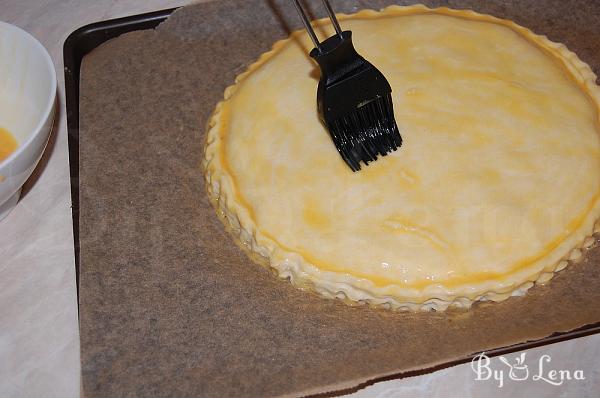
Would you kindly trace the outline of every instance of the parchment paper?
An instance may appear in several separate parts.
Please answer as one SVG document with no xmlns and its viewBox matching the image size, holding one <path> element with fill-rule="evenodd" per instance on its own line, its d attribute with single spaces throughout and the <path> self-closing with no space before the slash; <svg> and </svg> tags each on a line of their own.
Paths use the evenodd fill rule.
<svg viewBox="0 0 600 398">
<path fill-rule="evenodd" d="M 349 388 L 376 377 L 432 367 L 460 359 L 475 352 L 540 338 L 600 321 L 600 250 L 590 250 L 583 262 L 568 267 L 545 286 L 535 286 L 526 296 L 495 304 L 476 304 L 470 312 L 400 313 L 366 307 L 353 307 L 298 290 L 248 259 L 227 234 L 207 200 L 199 166 L 207 118 L 233 78 L 291 28 L 299 28 L 298 17 L 288 0 L 246 0 L 203 3 L 179 10 L 155 31 L 132 32 L 100 46 L 84 59 L 81 78 L 80 129 L 81 256 L 80 307 L 83 386 L 86 397 L 147 396 L 258 396 L 300 395 Z M 424 1 L 428 6 L 447 5 L 456 8 L 468 8 L 510 19 L 566 44 L 598 72 L 600 67 L 600 11 L 594 2 L 578 1 Z M 383 1 L 333 1 L 335 10 L 347 12 L 405 2 Z M 312 1 L 313 8 L 323 15 L 319 1 Z"/>
</svg>

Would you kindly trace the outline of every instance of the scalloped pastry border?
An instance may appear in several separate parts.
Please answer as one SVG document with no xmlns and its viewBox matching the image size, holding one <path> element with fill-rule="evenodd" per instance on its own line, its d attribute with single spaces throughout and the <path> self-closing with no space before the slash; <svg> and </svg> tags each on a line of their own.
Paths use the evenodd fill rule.
<svg viewBox="0 0 600 398">
<path fill-rule="evenodd" d="M 421 290 L 403 287 L 398 285 L 379 287 L 367 280 L 347 274 L 323 271 L 307 261 L 298 253 L 286 251 L 261 233 L 241 199 L 237 197 L 234 180 L 221 160 L 221 112 L 223 105 L 246 77 L 270 59 L 293 38 L 304 33 L 298 29 L 287 38 L 277 42 L 244 72 L 237 77 L 234 84 L 226 88 L 223 101 L 218 103 L 208 123 L 204 156 L 202 162 L 208 195 L 222 221 L 254 261 L 272 267 L 281 278 L 286 278 L 296 287 L 314 291 L 325 297 L 342 299 L 349 304 L 369 304 L 403 310 L 444 310 L 450 306 L 468 308 L 476 301 L 502 301 L 509 297 L 522 295 L 536 283 L 546 283 L 559 271 L 567 267 L 568 263 L 583 258 L 582 249 L 590 248 L 595 242 L 593 234 L 600 231 L 600 224 L 595 222 L 600 218 L 600 202 L 596 200 L 582 225 L 542 259 L 554 256 L 556 260 L 545 266 L 538 261 L 509 275 L 502 283 L 488 281 L 480 283 L 465 284 L 451 289 L 438 285 L 431 285 Z M 339 20 L 366 17 L 423 14 L 439 14 L 499 24 L 510 28 L 560 61 L 576 81 L 585 88 L 600 115 L 600 88 L 595 84 L 596 76 L 588 65 L 583 62 L 562 44 L 550 41 L 546 36 L 541 36 L 509 20 L 502 19 L 468 10 L 455 10 L 444 7 L 432 9 L 420 4 L 406 7 L 393 5 L 379 11 L 363 10 L 355 14 L 339 14 Z M 316 24 L 326 23 L 327 19 L 319 19 Z"/>
</svg>

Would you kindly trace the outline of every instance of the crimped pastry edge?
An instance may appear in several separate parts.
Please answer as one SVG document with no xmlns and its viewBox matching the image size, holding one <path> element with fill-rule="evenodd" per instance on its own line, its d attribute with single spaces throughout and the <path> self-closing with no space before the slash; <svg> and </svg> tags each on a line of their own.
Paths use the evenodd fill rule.
<svg viewBox="0 0 600 398">
<path fill-rule="evenodd" d="M 202 163 L 208 196 L 222 221 L 241 246 L 255 262 L 270 265 L 281 278 L 287 279 L 296 287 L 314 291 L 324 297 L 341 299 L 350 304 L 367 304 L 402 310 L 444 310 L 450 307 L 468 308 L 476 301 L 502 301 L 511 296 L 521 296 L 535 284 L 546 283 L 559 271 L 565 268 L 569 263 L 582 258 L 582 250 L 590 247 L 596 242 L 592 235 L 600 230 L 600 224 L 596 223 L 600 216 L 600 203 L 596 201 L 584 223 L 543 259 L 553 256 L 558 258 L 545 267 L 538 261 L 509 275 L 503 283 L 494 282 L 467 284 L 449 289 L 440 284 L 419 290 L 395 285 L 393 294 L 389 294 L 390 286 L 381 288 L 363 279 L 346 274 L 322 271 L 303 258 L 299 253 L 286 251 L 261 233 L 244 204 L 236 196 L 233 178 L 221 162 L 220 118 L 223 103 L 228 100 L 245 78 L 270 59 L 293 38 L 304 33 L 299 29 L 285 39 L 277 41 L 270 51 L 264 53 L 242 73 L 236 77 L 235 83 L 225 89 L 223 100 L 217 104 L 208 123 L 205 148 Z M 596 76 L 588 65 L 582 61 L 563 44 L 554 42 L 549 39 L 511 21 L 467 10 L 455 10 L 444 7 L 432 9 L 420 4 L 406 7 L 393 5 L 379 11 L 363 10 L 351 15 L 338 14 L 340 20 L 365 17 L 422 14 L 440 14 L 499 24 L 510 28 L 560 61 L 575 80 L 586 88 L 599 114 L 600 102 L 600 88 L 595 84 Z M 316 24 L 327 23 L 328 19 L 319 19 Z"/>
</svg>

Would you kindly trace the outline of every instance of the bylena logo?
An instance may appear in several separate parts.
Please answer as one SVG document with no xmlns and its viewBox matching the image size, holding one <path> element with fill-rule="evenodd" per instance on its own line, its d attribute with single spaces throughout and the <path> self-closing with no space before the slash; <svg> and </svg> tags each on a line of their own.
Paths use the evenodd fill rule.
<svg viewBox="0 0 600 398">
<path fill-rule="evenodd" d="M 490 359 L 484 352 L 472 358 L 471 367 L 476 376 L 474 380 L 494 380 L 498 382 L 498 387 L 501 388 L 505 385 L 505 380 L 509 379 L 515 381 L 529 380 L 531 375 L 531 380 L 545 382 L 555 386 L 559 386 L 568 381 L 577 380 L 585 380 L 585 378 L 583 370 L 560 370 L 552 369 L 550 365 L 551 359 L 550 355 L 545 354 L 540 357 L 537 364 L 537 369 L 533 369 L 531 374 L 528 366 L 525 362 L 526 358 L 526 353 L 521 353 L 512 364 L 504 355 L 499 357 L 500 362 L 504 365 L 501 369 L 492 369 Z"/>
</svg>

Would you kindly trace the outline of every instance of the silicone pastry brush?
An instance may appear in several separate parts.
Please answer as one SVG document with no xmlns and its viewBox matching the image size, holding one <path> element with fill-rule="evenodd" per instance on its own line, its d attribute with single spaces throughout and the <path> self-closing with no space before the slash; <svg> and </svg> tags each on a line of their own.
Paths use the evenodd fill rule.
<svg viewBox="0 0 600 398">
<path fill-rule="evenodd" d="M 317 101 L 319 116 L 327 128 L 336 147 L 343 159 L 354 172 L 361 169 L 361 160 L 366 166 L 370 162 L 377 160 L 378 156 L 384 156 L 401 146 L 402 140 L 394 116 L 390 85 L 381 72 L 357 53 L 353 45 L 351 31 L 342 31 L 328 0 L 322 0 L 335 30 L 336 34 L 322 42 L 319 41 L 299 1 L 292 0 L 315 47 L 310 53 L 322 70 L 317 92 Z"/>
</svg>

